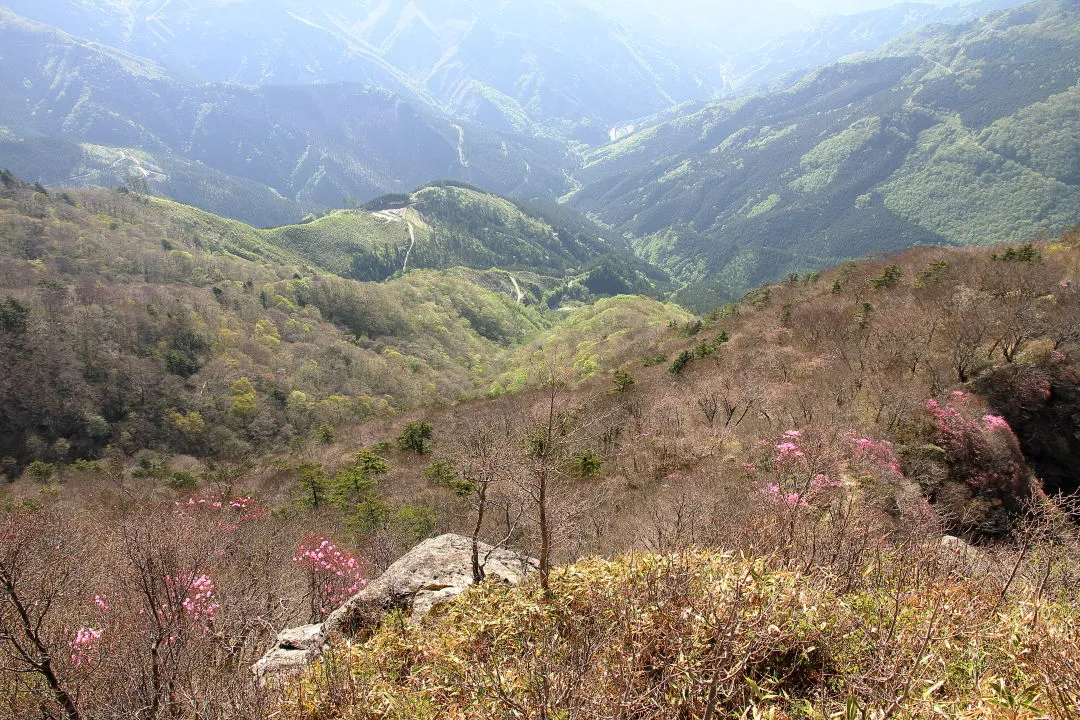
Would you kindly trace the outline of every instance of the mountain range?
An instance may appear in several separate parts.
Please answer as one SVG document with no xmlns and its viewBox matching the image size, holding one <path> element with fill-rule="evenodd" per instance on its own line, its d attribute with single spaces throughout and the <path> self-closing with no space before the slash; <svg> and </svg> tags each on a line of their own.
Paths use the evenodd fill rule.
<svg viewBox="0 0 1080 720">
<path fill-rule="evenodd" d="M 704 20 L 676 27 L 649 5 L 560 2 L 531 6 L 499 2 L 308 4 L 266 3 L 84 2 L 48 7 L 15 1 L 0 13 L 0 165 L 31 181 L 61 187 L 129 184 L 262 227 L 292 224 L 328 208 L 354 207 L 386 193 L 408 193 L 434 180 L 450 179 L 512 197 L 554 202 L 590 217 L 647 262 L 665 268 L 683 288 L 679 300 L 704 309 L 770 279 L 908 245 L 1022 240 L 1041 230 L 1058 231 L 1080 217 L 1076 180 L 1077 10 L 1070 1 L 1045 0 L 980 16 L 980 12 L 1016 3 L 1000 0 L 955 6 L 899 5 L 819 19 L 779 3 L 761 9 L 775 20 L 771 41 L 727 40 L 742 21 L 733 9 L 728 30 L 712 32 Z M 858 51 L 845 60 L 807 73 L 800 69 Z M 704 7 L 687 1 L 687 18 L 705 17 Z"/>
<path fill-rule="evenodd" d="M 662 264 L 690 286 L 684 299 L 708 306 L 724 293 L 739 292 L 787 273 L 811 270 L 874 252 L 891 252 L 915 244 L 963 244 L 1024 241 L 1040 230 L 1058 231 L 1080 219 L 1078 88 L 1080 73 L 1080 13 L 1074 2 L 1041 1 L 952 28 L 934 27 L 902 37 L 863 60 L 827 66 L 784 91 L 682 109 L 588 155 L 576 178 L 583 186 L 569 198 L 572 205 L 636 237 L 639 254 Z"/>
</svg>

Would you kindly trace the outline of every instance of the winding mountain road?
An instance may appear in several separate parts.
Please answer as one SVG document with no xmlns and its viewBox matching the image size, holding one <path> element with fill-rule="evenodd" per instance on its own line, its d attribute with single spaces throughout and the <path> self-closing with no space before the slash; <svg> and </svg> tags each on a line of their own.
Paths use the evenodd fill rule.
<svg viewBox="0 0 1080 720">
<path fill-rule="evenodd" d="M 415 245 L 415 233 L 413 224 L 411 222 L 407 222 L 408 230 L 410 238 L 410 244 L 405 257 L 402 271 L 403 275 L 407 270 L 410 255 Z"/>
<path fill-rule="evenodd" d="M 512 275 L 508 275 L 513 285 L 515 292 L 517 296 L 515 301 L 519 304 L 521 304 L 525 296 L 519 285 L 517 279 Z"/>
</svg>

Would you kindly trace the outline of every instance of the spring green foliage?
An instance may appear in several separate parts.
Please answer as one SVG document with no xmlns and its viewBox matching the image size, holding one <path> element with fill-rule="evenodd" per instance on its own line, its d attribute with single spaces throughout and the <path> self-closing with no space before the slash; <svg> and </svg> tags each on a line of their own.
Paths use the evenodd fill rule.
<svg viewBox="0 0 1080 720">
<path fill-rule="evenodd" d="M 18 299 L 8 296 L 0 306 L 0 327 L 11 332 L 21 332 L 25 331 L 28 323 L 29 315 L 29 309 L 21 302 Z"/>
<path fill-rule="evenodd" d="M 574 474 L 581 479 L 586 479 L 598 474 L 601 470 L 603 466 L 603 458 L 591 450 L 586 450 L 574 456 L 572 462 Z"/>
<path fill-rule="evenodd" d="M 614 385 L 615 392 L 625 392 L 628 390 L 635 384 L 636 380 L 632 374 L 626 371 L 619 370 L 614 373 L 612 378 Z"/>
<path fill-rule="evenodd" d="M 895 265 L 889 265 L 883 270 L 881 274 L 870 279 L 868 283 L 871 288 L 878 290 L 895 286 L 902 278 L 903 272 L 899 266 Z"/>
<path fill-rule="evenodd" d="M 172 202 L 111 191 L 71 191 L 66 200 L 41 194 L 13 178 L 0 195 L 0 259 L 6 268 L 0 293 L 0 374 L 12 380 L 0 386 L 0 400 L 9 410 L 0 429 L 0 453 L 26 463 L 35 459 L 66 461 L 101 453 L 109 445 L 131 454 L 148 445 L 190 455 L 238 457 L 315 437 L 316 430 L 412 407 L 437 397 L 447 400 L 485 395 L 495 381 L 504 392 L 524 389 L 522 374 L 551 332 L 560 351 L 578 355 L 582 367 L 603 371 L 622 362 L 631 344 L 650 341 L 654 326 L 683 311 L 645 298 L 619 297 L 560 316 L 518 300 L 505 270 L 416 270 L 386 283 L 360 283 L 311 269 L 295 252 L 272 244 L 269 233 Z M 525 271 L 514 275 L 523 291 L 539 298 L 551 280 Z M 51 407 L 48 397 L 67 397 L 63 407 Z"/>
<path fill-rule="evenodd" d="M 56 474 L 56 467 L 52 464 L 40 461 L 33 461 L 27 468 L 27 474 L 36 481 L 43 483 L 47 482 Z"/>
<path fill-rule="evenodd" d="M 1032 243 L 1027 243 L 1017 248 L 1010 247 L 1005 249 L 1001 255 L 994 253 L 991 259 L 1007 262 L 1020 262 L 1033 263 L 1040 259 L 1040 255 L 1038 251 Z"/>
<path fill-rule="evenodd" d="M 384 458 L 369 450 L 363 450 L 354 455 L 354 464 L 338 472 L 333 479 L 331 493 L 335 504 L 347 515 L 370 514 L 372 505 L 379 505 L 380 501 L 377 489 L 379 478 L 390 473 L 390 467 Z"/>
<path fill-rule="evenodd" d="M 166 481 L 166 485 L 172 489 L 182 491 L 192 490 L 198 487 L 198 482 L 195 476 L 188 472 L 184 471 L 179 471 L 172 474 Z"/>
<path fill-rule="evenodd" d="M 665 363 L 667 360 L 667 355 L 658 352 L 657 354 L 649 355 L 642 358 L 640 362 L 641 362 L 642 367 L 646 368 Z"/>
<path fill-rule="evenodd" d="M 396 441 L 400 450 L 413 452 L 422 455 L 429 451 L 433 443 L 434 433 L 433 425 L 426 421 L 416 421 L 407 423 L 402 433 L 398 437 Z"/>
<path fill-rule="evenodd" d="M 680 375 L 687 365 L 693 360 L 694 356 L 692 352 L 688 350 L 684 350 L 679 355 L 669 368 L 669 373 L 673 375 Z"/>
<path fill-rule="evenodd" d="M 322 424 L 316 431 L 316 437 L 319 443 L 325 445 L 329 445 L 333 443 L 335 439 L 335 434 L 333 426 L 328 424 Z"/>
<path fill-rule="evenodd" d="M 609 373 L 630 362 L 635 362 L 640 358 L 643 347 L 655 349 L 654 354 L 664 354 L 662 348 L 679 343 L 678 334 L 669 329 L 672 322 L 680 324 L 692 319 L 692 315 L 679 307 L 639 296 L 621 296 L 603 299 L 593 304 L 581 307 L 565 315 L 559 323 L 507 355 L 498 382 L 505 388 L 521 389 L 528 383 L 529 369 L 549 358 L 554 357 L 574 368 L 578 376 L 585 379 Z"/>
<path fill-rule="evenodd" d="M 458 498 L 468 497 L 477 490 L 475 484 L 461 478 L 450 463 L 443 461 L 435 461 L 428 465 L 423 472 L 424 477 L 432 484 L 449 489 Z"/>
<path fill-rule="evenodd" d="M 330 479 L 321 463 L 306 462 L 299 465 L 296 469 L 296 491 L 298 503 L 303 506 L 317 511 L 328 502 L 331 489 Z"/>
</svg>

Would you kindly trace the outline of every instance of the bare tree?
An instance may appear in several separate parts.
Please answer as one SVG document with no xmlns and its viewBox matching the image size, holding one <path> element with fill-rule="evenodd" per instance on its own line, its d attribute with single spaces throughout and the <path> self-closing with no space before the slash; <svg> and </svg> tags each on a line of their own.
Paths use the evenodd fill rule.
<svg viewBox="0 0 1080 720">
<path fill-rule="evenodd" d="M 471 538 L 471 558 L 474 584 L 482 582 L 485 576 L 484 569 L 487 557 L 481 559 L 479 550 L 480 540 L 490 510 L 502 508 L 505 524 L 503 538 L 493 543 L 493 549 L 504 546 L 515 533 L 523 512 L 520 503 L 515 503 L 505 490 L 517 469 L 513 449 L 513 432 L 509 420 L 505 418 L 501 424 L 496 421 L 476 423 L 453 442 L 453 463 L 460 477 L 456 490 L 458 494 L 470 498 L 475 518 Z"/>
<path fill-rule="evenodd" d="M 0 650 L 3 654 L 1 670 L 17 678 L 35 675 L 39 682 L 20 682 L 10 688 L 17 694 L 42 695 L 37 708 L 43 718 L 56 718 L 55 709 L 67 720 L 79 720 L 82 716 L 77 704 L 78 687 L 68 673 L 70 666 L 65 661 L 66 645 L 56 631 L 56 618 L 62 611 L 70 596 L 77 592 L 79 578 L 78 543 L 70 531 L 65 532 L 61 522 L 51 517 L 32 517 L 28 514 L 13 514 L 4 518 L 0 531 L 3 542 L 0 552 Z"/>
<path fill-rule="evenodd" d="M 596 396 L 577 403 L 573 402 L 566 380 L 553 362 L 545 362 L 540 369 L 541 398 L 526 420 L 521 446 L 525 466 L 518 481 L 527 504 L 533 509 L 539 543 L 540 582 L 545 594 L 550 593 L 550 577 L 556 540 L 563 529 L 560 525 L 587 515 L 589 503 L 570 484 L 572 461 L 575 452 L 588 448 L 594 428 L 603 426 L 608 413 L 590 413 L 585 409 L 599 404 Z"/>
</svg>

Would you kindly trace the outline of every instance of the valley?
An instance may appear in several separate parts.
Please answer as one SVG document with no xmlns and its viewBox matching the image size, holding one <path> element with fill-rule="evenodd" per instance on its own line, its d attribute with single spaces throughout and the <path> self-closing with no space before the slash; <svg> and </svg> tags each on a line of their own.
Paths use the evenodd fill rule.
<svg viewBox="0 0 1080 720">
<path fill-rule="evenodd" d="M 395 719 L 1074 720 L 1080 713 L 1080 11 L 1075 0 L 927 2 L 640 0 L 316 0 L 77 0 L 49 3 L 9 0 L 0 9 L 0 720 L 391 720 Z"/>
</svg>

